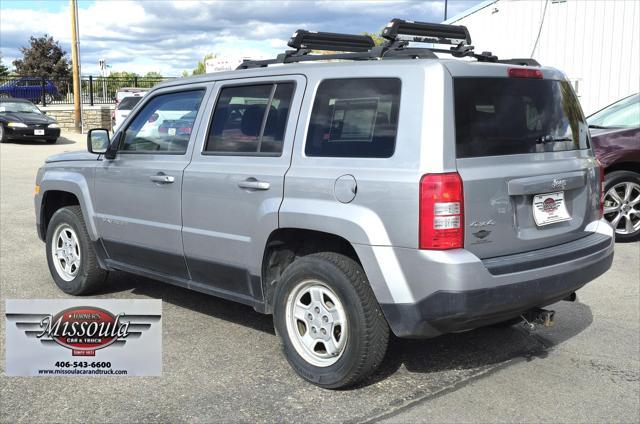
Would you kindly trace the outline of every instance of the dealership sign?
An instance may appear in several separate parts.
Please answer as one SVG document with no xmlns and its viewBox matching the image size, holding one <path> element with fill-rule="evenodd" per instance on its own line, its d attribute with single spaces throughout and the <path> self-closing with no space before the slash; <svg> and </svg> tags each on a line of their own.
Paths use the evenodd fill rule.
<svg viewBox="0 0 640 424">
<path fill-rule="evenodd" d="M 6 375 L 50 375 L 162 375 L 162 347 L 161 300 L 109 300 L 69 299 L 65 300 L 6 300 Z"/>
</svg>

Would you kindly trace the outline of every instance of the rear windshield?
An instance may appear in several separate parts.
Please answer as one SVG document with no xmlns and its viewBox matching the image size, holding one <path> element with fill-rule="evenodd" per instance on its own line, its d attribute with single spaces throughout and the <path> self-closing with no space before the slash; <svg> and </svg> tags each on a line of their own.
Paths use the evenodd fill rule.
<svg viewBox="0 0 640 424">
<path fill-rule="evenodd" d="M 141 96 L 130 96 L 122 99 L 118 105 L 118 110 L 129 110 L 133 109 L 134 106 L 137 105 L 142 98 Z"/>
<path fill-rule="evenodd" d="M 519 154 L 552 151 L 564 151 L 588 148 L 587 134 L 588 130 L 579 103 L 568 82 L 555 80 L 504 78 L 455 78 L 454 83 L 457 158 Z"/>
</svg>

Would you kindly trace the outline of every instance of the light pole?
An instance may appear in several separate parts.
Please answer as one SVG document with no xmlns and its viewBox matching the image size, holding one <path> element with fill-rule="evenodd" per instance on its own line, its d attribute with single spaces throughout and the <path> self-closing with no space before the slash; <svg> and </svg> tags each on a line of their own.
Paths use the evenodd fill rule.
<svg viewBox="0 0 640 424">
<path fill-rule="evenodd" d="M 79 61 L 79 48 L 78 35 L 77 8 L 77 4 L 76 0 L 70 0 L 71 21 L 72 49 L 72 64 L 73 86 L 74 108 L 74 124 L 77 131 L 81 133 L 81 113 L 80 94 L 81 86 L 80 88 Z"/>
<path fill-rule="evenodd" d="M 448 0 L 444 0 L 444 19 L 446 22 L 447 18 L 447 14 Z"/>
<path fill-rule="evenodd" d="M 110 76 L 110 72 L 109 67 L 106 62 L 106 59 L 102 58 L 99 61 L 100 74 L 102 78 L 102 100 L 103 102 L 107 102 L 108 93 L 107 92 L 107 82 L 106 78 Z"/>
</svg>

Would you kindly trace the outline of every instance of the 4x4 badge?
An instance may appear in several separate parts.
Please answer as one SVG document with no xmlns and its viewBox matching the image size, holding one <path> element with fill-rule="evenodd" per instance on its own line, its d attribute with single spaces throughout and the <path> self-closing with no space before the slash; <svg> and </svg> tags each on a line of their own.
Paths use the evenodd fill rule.
<svg viewBox="0 0 640 424">
<path fill-rule="evenodd" d="M 495 221 L 491 219 L 487 221 L 475 221 L 473 222 L 468 226 L 473 227 L 495 226 Z"/>
</svg>

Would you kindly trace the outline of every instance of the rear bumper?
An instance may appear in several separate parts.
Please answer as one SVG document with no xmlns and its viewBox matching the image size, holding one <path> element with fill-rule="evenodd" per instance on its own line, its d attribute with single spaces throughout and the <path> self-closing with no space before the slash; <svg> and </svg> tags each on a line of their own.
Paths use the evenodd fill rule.
<svg viewBox="0 0 640 424">
<path fill-rule="evenodd" d="M 614 241 L 613 232 L 607 224 L 600 223 L 598 231 L 579 240 L 550 248 L 483 261 L 466 251 L 446 253 L 413 253 L 406 249 L 397 257 L 404 279 L 404 287 L 399 287 L 402 283 L 397 277 L 394 282 L 387 280 L 390 296 L 398 298 L 412 296 L 415 300 L 408 302 L 393 300 L 380 302 L 384 314 L 394 334 L 400 337 L 433 337 L 445 333 L 467 330 L 513 318 L 530 309 L 549 305 L 562 299 L 604 273 L 610 268 L 613 258 Z"/>
</svg>

